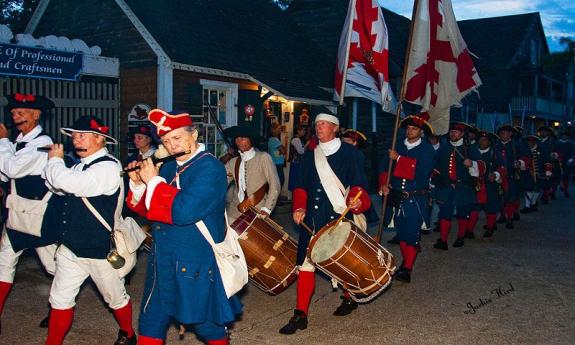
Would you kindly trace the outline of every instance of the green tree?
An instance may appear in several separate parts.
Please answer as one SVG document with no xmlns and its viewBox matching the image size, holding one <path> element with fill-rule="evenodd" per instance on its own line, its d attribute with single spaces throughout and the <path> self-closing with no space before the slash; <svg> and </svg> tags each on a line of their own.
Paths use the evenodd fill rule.
<svg viewBox="0 0 575 345">
<path fill-rule="evenodd" d="M 13 32 L 18 33 L 23 32 L 33 13 L 39 1 L 40 0 L 0 0 L 0 24 L 6 24 L 11 28 Z"/>
</svg>

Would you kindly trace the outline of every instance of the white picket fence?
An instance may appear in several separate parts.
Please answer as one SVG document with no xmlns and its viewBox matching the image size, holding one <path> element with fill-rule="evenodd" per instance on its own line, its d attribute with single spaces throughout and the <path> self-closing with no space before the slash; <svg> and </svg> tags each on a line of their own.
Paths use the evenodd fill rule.
<svg viewBox="0 0 575 345">
<path fill-rule="evenodd" d="M 56 80 L 9 77 L 0 77 L 0 121 L 5 124 L 11 122 L 10 115 L 4 107 L 7 102 L 5 96 L 17 93 L 31 94 L 44 96 L 55 102 L 55 108 L 43 117 L 41 124 L 46 132 L 51 135 L 55 143 L 68 143 L 67 138 L 60 133 L 59 129 L 63 127 L 70 127 L 78 117 L 85 115 L 94 115 L 101 119 L 110 129 L 110 134 L 119 140 L 120 126 L 120 108 L 119 79 L 105 77 L 105 81 L 76 82 Z M 119 147 L 110 145 L 107 148 L 115 155 L 119 155 Z"/>
</svg>

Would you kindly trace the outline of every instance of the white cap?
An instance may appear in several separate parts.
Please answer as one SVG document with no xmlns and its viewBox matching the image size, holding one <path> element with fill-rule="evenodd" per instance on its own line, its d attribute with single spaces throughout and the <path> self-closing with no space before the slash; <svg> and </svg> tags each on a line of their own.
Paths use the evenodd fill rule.
<svg viewBox="0 0 575 345">
<path fill-rule="evenodd" d="M 329 114 L 325 113 L 321 113 L 316 116 L 315 121 L 316 123 L 321 120 L 330 122 L 338 126 L 339 126 L 339 120 L 336 116 Z"/>
</svg>

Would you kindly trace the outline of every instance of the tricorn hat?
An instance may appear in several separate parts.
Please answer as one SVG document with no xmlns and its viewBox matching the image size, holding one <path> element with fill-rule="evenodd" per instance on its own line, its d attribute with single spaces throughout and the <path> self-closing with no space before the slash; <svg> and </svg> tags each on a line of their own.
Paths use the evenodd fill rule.
<svg viewBox="0 0 575 345">
<path fill-rule="evenodd" d="M 517 133 L 517 129 L 511 125 L 509 124 L 502 124 L 497 130 L 498 135 L 501 131 L 508 131 L 512 133 Z"/>
<path fill-rule="evenodd" d="M 429 114 L 426 112 L 415 115 L 410 115 L 403 119 L 400 123 L 400 128 L 404 129 L 408 126 L 414 126 L 420 128 L 424 131 L 426 135 L 432 135 L 435 133 L 432 127 L 428 121 L 429 119 Z"/>
<path fill-rule="evenodd" d="M 176 129 L 183 127 L 192 126 L 193 122 L 189 114 L 184 112 L 167 112 L 161 109 L 152 109 L 148 114 L 148 118 L 151 123 L 156 126 L 157 133 L 160 137 Z"/>
<path fill-rule="evenodd" d="M 255 127 L 251 126 L 234 126 L 224 129 L 223 133 L 228 139 L 234 140 L 239 137 L 250 138 L 252 146 L 256 146 L 262 139 Z"/>
<path fill-rule="evenodd" d="M 25 94 L 15 93 L 15 94 L 8 96 L 8 102 L 7 106 L 8 110 L 11 110 L 17 108 L 35 109 L 43 111 L 51 109 L 54 107 L 54 103 L 46 97 L 42 96 L 38 96 L 30 94 Z"/>
<path fill-rule="evenodd" d="M 88 115 L 79 118 L 75 121 L 72 127 L 65 127 L 60 129 L 61 133 L 68 136 L 71 136 L 73 132 L 93 133 L 104 136 L 106 139 L 106 143 L 115 145 L 119 142 L 109 134 L 110 130 L 108 126 L 104 126 L 102 121 L 98 118 L 94 116 Z"/>
<path fill-rule="evenodd" d="M 347 129 L 342 132 L 341 137 L 342 138 L 349 138 L 358 143 L 359 147 L 367 141 L 367 137 L 362 132 L 355 130 L 351 129 Z"/>
<path fill-rule="evenodd" d="M 498 135 L 492 132 L 485 131 L 483 130 L 479 130 L 477 133 L 477 139 L 484 137 L 489 139 L 491 142 L 495 141 L 499 139 Z"/>
<path fill-rule="evenodd" d="M 451 122 L 449 126 L 449 130 L 458 130 L 464 132 L 469 130 L 472 126 L 469 125 L 469 124 L 462 122 Z"/>
</svg>

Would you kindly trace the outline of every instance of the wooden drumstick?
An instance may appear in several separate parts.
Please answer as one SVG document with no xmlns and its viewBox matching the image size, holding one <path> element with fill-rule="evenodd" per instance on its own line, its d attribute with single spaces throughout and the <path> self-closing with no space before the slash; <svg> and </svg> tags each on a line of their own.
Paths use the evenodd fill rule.
<svg viewBox="0 0 575 345">
<path fill-rule="evenodd" d="M 304 229 L 306 229 L 310 235 L 311 236 L 315 235 L 314 234 L 313 230 L 302 220 L 300 223 L 300 225 L 304 227 Z"/>
<path fill-rule="evenodd" d="M 350 203 L 350 205 L 346 207 L 346 208 L 338 219 L 334 227 L 332 228 L 336 228 L 342 220 L 351 209 L 351 205 L 353 204 L 359 199 L 363 192 L 360 190 L 352 200 Z"/>
</svg>

